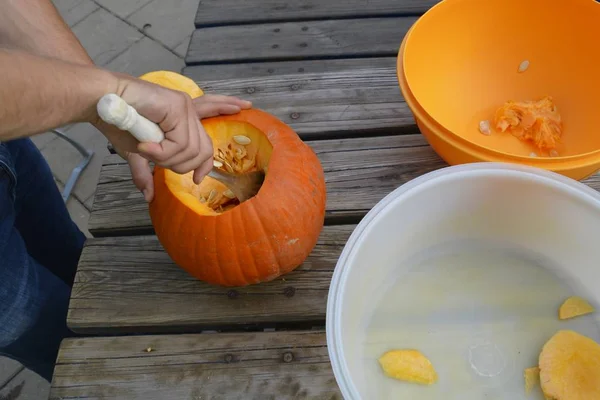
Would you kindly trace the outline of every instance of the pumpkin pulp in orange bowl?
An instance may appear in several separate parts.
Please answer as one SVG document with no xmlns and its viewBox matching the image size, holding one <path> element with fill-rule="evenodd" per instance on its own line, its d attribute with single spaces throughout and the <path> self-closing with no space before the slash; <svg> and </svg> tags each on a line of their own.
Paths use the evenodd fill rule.
<svg viewBox="0 0 600 400">
<path fill-rule="evenodd" d="M 444 0 L 433 7 L 416 22 L 404 38 L 398 57 L 398 76 L 402 92 L 421 130 L 441 157 L 451 164 L 479 161 L 515 162 L 547 169 L 581 180 L 600 169 L 600 135 L 595 134 L 596 110 L 600 109 L 600 81 L 595 77 L 599 58 L 594 38 L 600 33 L 600 5 L 592 0 L 574 0 L 567 2 L 535 0 L 491 0 L 483 2 L 475 0 Z M 555 146 L 539 146 L 542 141 L 526 140 L 513 132 L 500 130 L 497 112 L 509 102 L 541 101 L 546 98 L 551 99 L 550 111 L 554 106 L 561 122 L 560 135 Z M 491 127 L 489 134 L 483 134 L 479 125 L 486 121 Z M 550 122 L 550 118 L 539 118 L 540 124 Z"/>
<path fill-rule="evenodd" d="M 215 166 L 231 173 L 237 174 L 259 170 L 265 171 L 265 180 L 257 195 L 241 203 L 224 184 L 207 176 L 197 186 L 193 181 L 193 171 L 182 175 L 156 165 L 154 171 L 155 196 L 149 207 L 151 219 L 158 239 L 174 262 L 200 280 L 220 286 L 243 286 L 272 280 L 297 268 L 306 258 L 315 246 L 324 222 L 326 195 L 323 169 L 314 151 L 286 124 L 266 112 L 256 109 L 248 109 L 236 114 L 202 119 L 201 123 L 212 140 Z M 202 93 L 196 85 L 189 85 L 189 79 L 169 71 L 170 77 L 164 86 L 190 94 Z M 141 78 L 162 85 L 166 80 L 154 79 L 149 75 Z"/>
</svg>

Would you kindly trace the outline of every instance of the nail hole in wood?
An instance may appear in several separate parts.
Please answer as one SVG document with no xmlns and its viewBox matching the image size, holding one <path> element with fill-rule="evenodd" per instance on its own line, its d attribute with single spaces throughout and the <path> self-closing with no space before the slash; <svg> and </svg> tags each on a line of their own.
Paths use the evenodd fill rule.
<svg viewBox="0 0 600 400">
<path fill-rule="evenodd" d="M 290 87 L 292 88 L 290 89 L 294 91 L 299 89 L 299 85 L 298 84 L 294 84 Z"/>
<path fill-rule="evenodd" d="M 302 27 L 301 30 L 303 31 L 307 31 L 308 29 L 308 27 Z"/>
<path fill-rule="evenodd" d="M 294 113 L 291 113 L 290 117 L 293 119 L 297 119 L 299 118 L 299 114 L 296 112 L 292 112 Z"/>
<path fill-rule="evenodd" d="M 247 88 L 246 92 L 249 94 L 251 94 L 255 92 L 255 88 L 254 87 L 251 87 Z"/>
<path fill-rule="evenodd" d="M 292 353 L 291 352 L 287 352 L 283 354 L 283 360 L 285 363 L 289 363 L 293 361 L 294 357 Z"/>
<path fill-rule="evenodd" d="M 280 46 L 277 44 L 273 44 L 272 47 L 274 49 L 278 48 Z"/>
<path fill-rule="evenodd" d="M 299 47 L 305 48 L 309 45 L 306 43 L 301 43 L 300 42 Z"/>
<path fill-rule="evenodd" d="M 231 354 L 226 354 L 224 358 L 225 362 L 228 363 L 232 363 L 234 360 L 234 356 Z"/>
<path fill-rule="evenodd" d="M 280 28 L 276 28 L 272 30 L 275 32 L 280 32 Z"/>
<path fill-rule="evenodd" d="M 284 295 L 287 297 L 293 297 L 295 294 L 296 289 L 293 287 L 288 287 L 284 289 Z"/>
<path fill-rule="evenodd" d="M 239 293 L 235 290 L 231 289 L 233 290 L 229 290 L 227 293 L 228 298 L 233 299 L 237 298 L 239 295 Z"/>
</svg>

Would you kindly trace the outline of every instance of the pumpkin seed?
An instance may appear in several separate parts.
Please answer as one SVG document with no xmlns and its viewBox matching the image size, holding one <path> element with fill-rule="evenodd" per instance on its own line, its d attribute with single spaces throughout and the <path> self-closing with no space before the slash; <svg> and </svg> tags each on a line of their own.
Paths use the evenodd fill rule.
<svg viewBox="0 0 600 400">
<path fill-rule="evenodd" d="M 235 135 L 237 136 L 233 136 L 233 140 L 238 144 L 243 145 L 247 145 L 251 143 L 251 139 L 249 137 L 242 135 Z"/>
<path fill-rule="evenodd" d="M 491 129 L 489 120 L 479 121 L 479 129 L 481 133 L 487 136 L 491 135 Z"/>
<path fill-rule="evenodd" d="M 208 201 L 209 203 L 213 201 L 215 198 L 217 194 L 217 191 L 214 189 L 213 188 L 209 194 Z"/>
<path fill-rule="evenodd" d="M 532 157 L 537 157 L 537 154 L 535 152 L 531 152 L 529 156 Z"/>
<path fill-rule="evenodd" d="M 228 198 L 231 199 L 232 199 L 236 198 L 235 194 L 229 189 L 227 189 L 227 190 L 223 192 L 223 195 Z"/>
<path fill-rule="evenodd" d="M 518 70 L 519 73 L 525 72 L 528 68 L 530 63 L 528 60 L 525 60 L 520 63 Z"/>
<path fill-rule="evenodd" d="M 558 157 L 559 155 L 559 154 L 555 149 L 551 149 L 549 153 L 550 157 Z"/>
<path fill-rule="evenodd" d="M 227 171 L 231 173 L 235 172 L 234 171 L 234 169 L 231 165 L 231 164 L 226 161 L 224 161 L 224 165 L 225 165 Z"/>
<path fill-rule="evenodd" d="M 218 160 L 214 160 L 213 163 L 214 166 L 218 168 L 219 168 L 223 167 L 223 163 L 222 162 Z"/>
<path fill-rule="evenodd" d="M 254 161 L 252 160 L 246 159 L 248 160 L 244 160 L 242 166 L 242 171 L 245 172 L 251 169 L 254 165 Z"/>
<path fill-rule="evenodd" d="M 205 198 L 201 196 L 199 199 L 200 202 L 202 203 L 206 203 L 206 198 Z"/>
</svg>

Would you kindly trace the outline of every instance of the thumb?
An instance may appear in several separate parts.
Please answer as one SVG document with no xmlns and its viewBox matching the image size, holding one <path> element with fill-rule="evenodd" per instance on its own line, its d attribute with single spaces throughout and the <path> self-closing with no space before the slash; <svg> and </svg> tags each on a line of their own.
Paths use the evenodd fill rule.
<svg viewBox="0 0 600 400">
<path fill-rule="evenodd" d="M 142 192 L 146 201 L 151 202 L 154 196 L 153 175 L 148 160 L 137 154 L 131 152 L 128 156 L 128 161 L 135 186 Z"/>
</svg>

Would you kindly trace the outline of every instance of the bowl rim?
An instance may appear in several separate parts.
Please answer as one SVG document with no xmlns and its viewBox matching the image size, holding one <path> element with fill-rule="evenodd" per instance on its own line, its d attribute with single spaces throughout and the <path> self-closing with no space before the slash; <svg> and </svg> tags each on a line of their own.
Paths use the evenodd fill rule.
<svg viewBox="0 0 600 400">
<path fill-rule="evenodd" d="M 344 290 L 348 276 L 351 270 L 350 266 L 358 251 L 363 238 L 368 235 L 377 221 L 390 206 L 408 196 L 416 189 L 428 185 L 433 185 L 446 177 L 475 176 L 487 173 L 509 175 L 514 177 L 529 178 L 547 185 L 553 185 L 565 194 L 570 193 L 588 201 L 595 203 L 600 212 L 600 193 L 583 183 L 555 172 L 531 166 L 500 162 L 479 162 L 445 167 L 422 175 L 401 185 L 383 198 L 373 207 L 359 223 L 347 241 L 335 266 L 329 289 L 326 310 L 326 337 L 328 352 L 334 376 L 344 399 L 353 400 L 362 400 L 351 377 L 345 355 L 343 351 L 344 343 L 341 326 L 341 312 L 337 313 L 336 309 L 342 310 L 341 306 L 344 299 Z"/>
<path fill-rule="evenodd" d="M 445 6 L 449 3 L 457 0 L 441 0 L 433 6 L 428 9 L 423 15 L 416 20 L 408 30 L 401 42 L 396 58 L 396 74 L 399 81 L 404 80 L 405 84 L 412 94 L 414 98 L 414 102 L 407 99 L 403 89 L 401 88 L 404 99 L 410 107 L 414 115 L 414 107 L 416 102 L 422 110 L 422 111 L 429 120 L 439 126 L 440 131 L 434 133 L 439 136 L 446 134 L 460 141 L 464 141 L 466 145 L 491 153 L 499 158 L 506 157 L 518 160 L 524 162 L 532 160 L 529 156 L 521 155 L 500 151 L 493 148 L 470 141 L 449 129 L 435 119 L 419 102 L 411 86 L 409 78 L 406 73 L 406 60 L 405 53 L 407 44 L 414 33 L 414 29 L 423 21 L 426 16 Z M 586 165 L 590 165 L 588 158 L 600 157 L 600 148 L 589 152 L 572 155 L 564 156 L 559 155 L 555 157 L 537 157 L 535 161 L 549 164 L 558 162 L 587 160 Z M 600 6 L 600 2 L 593 0 L 578 0 L 584 2 Z"/>
</svg>

